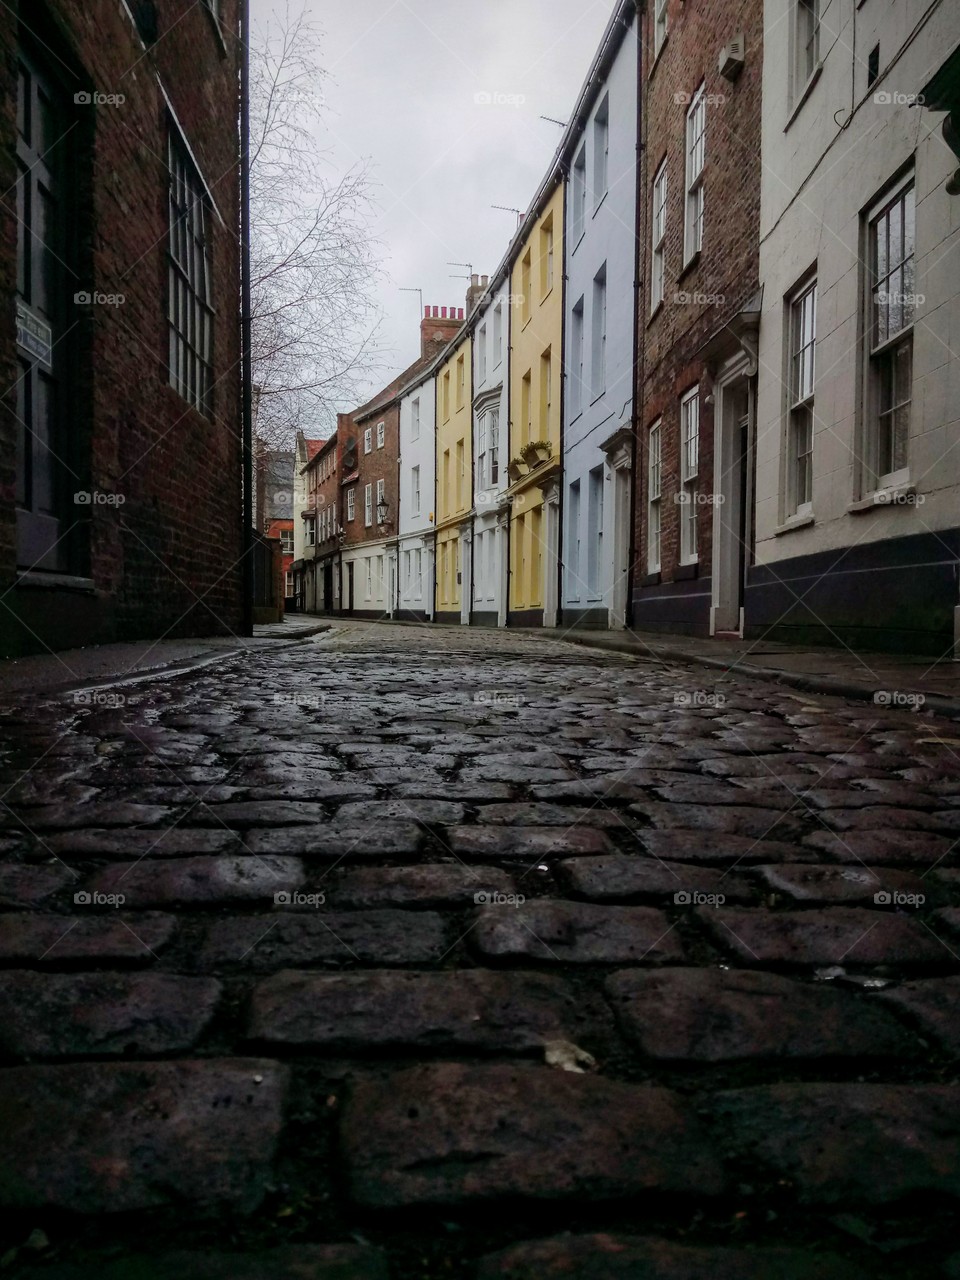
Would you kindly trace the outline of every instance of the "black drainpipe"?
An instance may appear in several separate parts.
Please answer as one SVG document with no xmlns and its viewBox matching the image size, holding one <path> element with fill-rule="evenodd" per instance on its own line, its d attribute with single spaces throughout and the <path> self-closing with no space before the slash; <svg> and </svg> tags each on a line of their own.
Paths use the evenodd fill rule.
<svg viewBox="0 0 960 1280">
<path fill-rule="evenodd" d="M 249 49 L 250 29 L 249 0 L 241 0 L 240 130 L 240 181 L 242 402 L 243 572 L 242 634 L 249 637 L 253 635 L 253 519 L 252 492 L 253 470 L 252 411 L 252 374 L 250 228 L 250 124 L 249 113 L 250 91 L 250 64 Z"/>
</svg>

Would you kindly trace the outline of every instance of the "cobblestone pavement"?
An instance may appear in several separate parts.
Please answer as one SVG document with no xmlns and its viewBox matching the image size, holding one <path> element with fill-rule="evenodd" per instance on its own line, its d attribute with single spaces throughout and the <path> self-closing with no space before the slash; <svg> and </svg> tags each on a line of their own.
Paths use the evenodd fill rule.
<svg viewBox="0 0 960 1280">
<path fill-rule="evenodd" d="M 410 1280 L 414 1277 L 785 1280 L 960 1276 L 955 1203 L 960 1187 L 960 869 L 960 728 L 939 717 L 781 691 L 770 685 L 571 647 L 538 635 L 341 623 L 291 650 L 242 654 L 166 679 L 76 696 L 20 695 L 0 715 L 4 786 L 0 873 L 0 1270 L 67 1280 Z"/>
</svg>

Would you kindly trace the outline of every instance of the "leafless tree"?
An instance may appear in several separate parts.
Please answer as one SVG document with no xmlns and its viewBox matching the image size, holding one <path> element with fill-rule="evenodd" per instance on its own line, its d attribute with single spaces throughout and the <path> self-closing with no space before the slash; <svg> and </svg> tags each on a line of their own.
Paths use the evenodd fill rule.
<svg viewBox="0 0 960 1280">
<path fill-rule="evenodd" d="M 374 293 L 379 274 L 377 247 L 370 231 L 374 192 L 369 165 L 361 162 L 342 174 L 333 173 L 322 143 L 325 72 L 321 64 L 322 32 L 303 10 L 291 14 L 290 5 L 255 31 L 251 51 L 251 255 L 253 379 L 258 388 L 257 434 L 274 449 L 292 448 L 296 430 L 321 439 L 334 429 L 336 403 L 354 399 L 364 378 L 377 367 L 380 318 Z"/>
</svg>

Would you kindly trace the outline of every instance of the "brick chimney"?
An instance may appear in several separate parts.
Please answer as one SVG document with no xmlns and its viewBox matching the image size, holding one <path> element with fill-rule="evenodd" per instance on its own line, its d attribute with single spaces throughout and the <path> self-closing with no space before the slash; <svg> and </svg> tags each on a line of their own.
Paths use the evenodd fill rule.
<svg viewBox="0 0 960 1280">
<path fill-rule="evenodd" d="M 425 359 L 434 357 L 457 333 L 463 324 L 464 312 L 463 308 L 430 306 L 425 306 L 423 319 L 421 321 L 421 357 Z"/>
<path fill-rule="evenodd" d="M 486 289 L 488 277 L 484 276 L 480 277 L 475 272 L 471 277 L 471 281 L 466 293 L 466 314 L 469 316 L 478 299 L 482 296 Z"/>
</svg>

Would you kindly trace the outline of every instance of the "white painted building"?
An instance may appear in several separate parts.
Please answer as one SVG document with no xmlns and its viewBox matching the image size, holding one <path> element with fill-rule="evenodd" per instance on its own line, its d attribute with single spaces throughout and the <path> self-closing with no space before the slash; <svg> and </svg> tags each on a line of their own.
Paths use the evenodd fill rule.
<svg viewBox="0 0 960 1280">
<path fill-rule="evenodd" d="M 432 368 L 401 392 L 399 427 L 399 574 L 396 616 L 401 619 L 422 621 L 431 619 L 433 614 L 435 537 L 434 530 L 436 380 Z"/>
<path fill-rule="evenodd" d="M 960 198 L 946 187 L 959 162 L 941 134 L 944 109 L 960 109 L 960 0 L 767 0 L 763 73 L 760 279 L 763 285 L 757 401 L 756 486 L 756 563 L 748 572 L 745 611 L 748 635 L 938 654 L 950 651 L 960 593 L 956 568 L 960 548 Z"/>
<path fill-rule="evenodd" d="M 467 621 L 475 625 L 505 626 L 507 614 L 509 549 L 508 536 L 509 513 L 502 497 L 510 482 L 507 473 L 507 428 L 509 409 L 509 270 L 505 266 L 490 284 L 484 276 L 479 283 L 485 290 L 471 323 L 473 331 L 473 449 L 474 513 L 471 532 L 470 560 L 472 592 L 462 595 L 468 614 Z"/>
<path fill-rule="evenodd" d="M 625 2 L 616 7 L 579 98 L 563 145 L 566 169 L 564 343 L 562 625 L 624 628 L 628 594 L 633 462 L 633 394 L 636 346 L 634 281 L 637 270 L 636 218 L 639 25 L 635 4 Z"/>
</svg>

